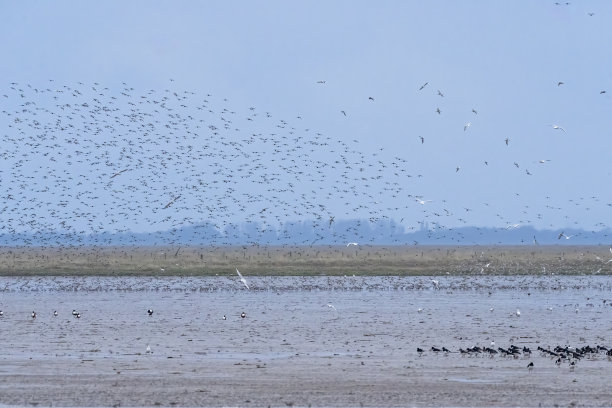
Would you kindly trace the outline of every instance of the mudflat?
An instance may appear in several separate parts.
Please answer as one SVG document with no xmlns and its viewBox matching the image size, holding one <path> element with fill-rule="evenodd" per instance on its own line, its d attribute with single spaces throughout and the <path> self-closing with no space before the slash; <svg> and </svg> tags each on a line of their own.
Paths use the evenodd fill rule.
<svg viewBox="0 0 612 408">
<path fill-rule="evenodd" d="M 612 279 L 608 276 L 461 276 L 419 277 L 377 276 L 296 277 L 246 276 L 249 290 L 235 277 L 0 277 L 0 345 L 0 404 L 27 406 L 478 406 L 609 406 L 612 398 L 609 380 L 612 364 L 603 348 L 612 348 Z M 599 351 L 558 359 L 537 349 L 554 350 L 557 345 L 575 351 L 588 345 Z M 519 354 L 464 352 L 476 346 L 509 349 L 512 344 L 520 348 Z M 79 311 L 81 318 L 73 317 L 72 310 Z"/>
</svg>

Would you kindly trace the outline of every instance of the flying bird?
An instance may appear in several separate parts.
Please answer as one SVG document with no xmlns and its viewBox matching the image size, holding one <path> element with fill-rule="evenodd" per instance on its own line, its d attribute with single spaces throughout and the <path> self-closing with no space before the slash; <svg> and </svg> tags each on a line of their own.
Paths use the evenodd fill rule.
<svg viewBox="0 0 612 408">
<path fill-rule="evenodd" d="M 464 132 L 472 125 L 471 122 L 467 122 L 464 126 Z"/>
<path fill-rule="evenodd" d="M 423 90 L 428 84 L 428 82 L 425 82 L 419 89 L 419 91 Z"/>
<path fill-rule="evenodd" d="M 175 197 L 163 207 L 163 209 L 167 209 L 168 208 L 177 200 L 182 196 L 180 195 Z"/>
<path fill-rule="evenodd" d="M 128 170 L 127 168 L 125 169 L 124 169 L 114 174 L 110 177 L 111 179 L 115 177 Z"/>
<path fill-rule="evenodd" d="M 240 279 L 240 280 L 248 290 L 250 289 L 245 278 L 242 275 L 236 267 L 236 271 Z"/>
<path fill-rule="evenodd" d="M 553 129 L 560 130 L 564 132 L 566 132 L 564 128 L 558 125 L 552 125 Z"/>
</svg>

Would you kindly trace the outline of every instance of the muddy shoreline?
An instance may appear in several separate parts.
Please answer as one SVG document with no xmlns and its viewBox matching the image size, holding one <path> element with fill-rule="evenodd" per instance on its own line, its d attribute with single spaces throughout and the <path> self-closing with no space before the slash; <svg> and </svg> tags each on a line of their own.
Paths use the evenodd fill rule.
<svg viewBox="0 0 612 408">
<path fill-rule="evenodd" d="M 19 277 L 0 278 L 0 405 L 35 406 L 346 406 L 609 406 L 612 396 L 609 384 L 612 361 L 602 352 L 559 362 L 537 348 L 597 346 L 612 348 L 612 279 L 608 276 L 520 276 L 428 277 L 246 277 L 253 289 L 248 290 L 234 277 Z M 505 349 L 512 345 L 533 350 L 515 356 L 481 353 L 462 354 L 459 350 L 493 343 Z M 433 352 L 430 347 L 447 348 L 450 352 Z M 72 309 L 80 311 L 81 318 L 72 317 Z"/>
</svg>

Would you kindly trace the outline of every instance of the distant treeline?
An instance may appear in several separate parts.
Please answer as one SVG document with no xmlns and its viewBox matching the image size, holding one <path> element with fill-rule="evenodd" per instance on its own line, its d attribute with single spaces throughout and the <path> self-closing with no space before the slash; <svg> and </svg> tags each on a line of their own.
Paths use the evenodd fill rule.
<svg viewBox="0 0 612 408">
<path fill-rule="evenodd" d="M 43 231 L 0 235 L 0 246 L 41 246 L 90 245 L 107 246 L 136 245 L 141 246 L 170 245 L 210 245 L 223 246 L 246 245 L 345 245 L 350 242 L 361 244 L 384 245 L 579 245 L 609 245 L 612 241 L 612 230 L 588 231 L 575 229 L 569 230 L 538 230 L 530 226 L 523 226 L 508 228 L 463 227 L 457 228 L 429 228 L 426 224 L 422 224 L 419 229 L 410 229 L 392 220 L 378 220 L 373 222 L 368 220 L 312 220 L 308 221 L 288 222 L 276 227 L 254 222 L 245 222 L 238 224 L 229 224 L 221 227 L 209 222 L 179 227 L 169 230 L 149 233 L 115 232 L 104 232 L 81 235 L 51 231 Z"/>
</svg>

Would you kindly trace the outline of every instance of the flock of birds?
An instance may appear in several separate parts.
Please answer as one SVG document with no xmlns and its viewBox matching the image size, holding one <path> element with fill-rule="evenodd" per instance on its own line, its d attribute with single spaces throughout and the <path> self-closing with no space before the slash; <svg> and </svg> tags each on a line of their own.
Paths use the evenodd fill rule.
<svg viewBox="0 0 612 408">
<path fill-rule="evenodd" d="M 4 186 L 0 202 L 0 235 L 19 245 L 115 244 L 119 235 L 129 241 L 135 232 L 167 231 L 164 243 L 228 245 L 237 242 L 302 245 L 326 242 L 354 245 L 356 240 L 376 243 L 387 235 L 417 230 L 426 222 L 429 229 L 451 235 L 454 223 L 469 224 L 479 211 L 495 212 L 491 205 L 483 202 L 483 208 L 470 208 L 443 198 L 435 200 L 418 193 L 428 183 L 427 176 L 411 166 L 411 157 L 401 154 L 390 155 L 382 149 L 370 152 L 360 150 L 358 140 L 321 134 L 304 124 L 301 116 L 286 120 L 251 106 L 244 112 L 233 107 L 228 100 L 172 88 L 141 91 L 125 83 L 117 90 L 97 83 L 61 85 L 52 80 L 40 85 L 13 82 L 0 91 L 2 133 L 0 137 L 0 178 Z M 503 226 L 524 226 L 565 210 L 550 198 L 545 208 L 534 209 L 524 204 L 522 220 L 509 219 L 498 211 L 498 223 Z M 575 199 L 566 204 L 588 210 L 599 197 Z M 467 121 L 462 130 L 469 132 L 473 122 Z M 554 124 L 551 130 L 565 132 L 564 127 Z M 427 81 L 416 92 L 428 92 Z M 418 145 L 427 145 L 425 137 L 419 136 Z M 593 228 L 605 229 L 609 226 L 603 222 Z M 327 86 L 322 79 L 316 86 Z"/>
<path fill-rule="evenodd" d="M 538 345 L 537 349 L 541 357 L 546 357 L 553 361 L 558 367 L 565 363 L 573 371 L 577 364 L 580 360 L 596 360 L 602 353 L 607 356 L 608 361 L 612 361 L 612 348 L 598 345 L 594 347 L 588 345 L 580 347 L 560 346 L 559 345 L 552 348 L 544 348 Z M 532 356 L 532 352 L 530 348 L 525 346 L 521 348 L 512 344 L 508 348 L 495 347 L 495 342 L 492 340 L 490 346 L 478 346 L 462 348 L 454 352 L 445 347 L 440 347 L 432 346 L 428 351 L 438 354 L 442 353 L 445 355 L 452 353 L 458 353 L 463 356 L 476 357 L 487 356 L 492 358 L 498 356 L 515 359 L 524 358 L 528 358 Z M 418 346 L 416 350 L 420 357 L 427 351 Z M 531 360 L 527 365 L 530 372 L 536 366 Z"/>
</svg>

